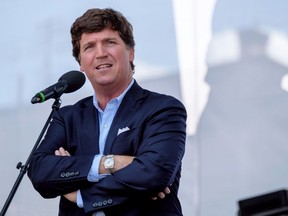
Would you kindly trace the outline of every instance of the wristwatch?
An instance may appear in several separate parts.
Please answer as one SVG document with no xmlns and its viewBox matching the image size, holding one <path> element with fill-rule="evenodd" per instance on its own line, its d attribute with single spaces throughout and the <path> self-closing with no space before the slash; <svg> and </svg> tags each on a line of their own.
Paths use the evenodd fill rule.
<svg viewBox="0 0 288 216">
<path fill-rule="evenodd" d="M 104 160 L 103 164 L 105 169 L 111 174 L 115 173 L 114 172 L 114 156 L 112 155 L 107 155 Z"/>
</svg>

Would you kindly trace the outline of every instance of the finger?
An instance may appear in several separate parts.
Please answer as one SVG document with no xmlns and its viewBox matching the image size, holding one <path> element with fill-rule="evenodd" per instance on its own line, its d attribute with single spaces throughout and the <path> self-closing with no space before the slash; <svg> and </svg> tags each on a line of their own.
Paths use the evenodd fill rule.
<svg viewBox="0 0 288 216">
<path fill-rule="evenodd" d="M 61 154 L 61 156 L 70 156 L 70 153 L 67 151 L 62 147 L 60 147 L 59 150 Z"/>
<path fill-rule="evenodd" d="M 164 190 L 165 195 L 166 194 L 170 194 L 171 191 L 170 191 L 169 187 L 166 187 Z"/>
<path fill-rule="evenodd" d="M 161 199 L 165 198 L 165 194 L 163 192 L 159 192 L 158 195 L 159 198 Z"/>
<path fill-rule="evenodd" d="M 65 155 L 67 156 L 71 156 L 69 152 L 66 150 L 65 151 Z"/>
<path fill-rule="evenodd" d="M 63 151 L 57 150 L 55 150 L 55 155 L 58 156 L 64 156 L 63 153 Z"/>
<path fill-rule="evenodd" d="M 62 147 L 60 147 L 59 150 L 61 155 L 64 156 L 66 155 L 66 150 Z"/>
<path fill-rule="evenodd" d="M 157 200 L 157 197 L 153 197 L 150 199 L 154 200 Z"/>
</svg>

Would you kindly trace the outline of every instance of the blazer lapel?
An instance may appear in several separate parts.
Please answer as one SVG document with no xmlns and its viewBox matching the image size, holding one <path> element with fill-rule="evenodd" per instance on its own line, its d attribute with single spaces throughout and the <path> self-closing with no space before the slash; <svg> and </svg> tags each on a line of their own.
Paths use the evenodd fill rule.
<svg viewBox="0 0 288 216">
<path fill-rule="evenodd" d="M 92 99 L 90 100 L 85 101 L 85 107 L 80 110 L 80 115 L 82 115 L 81 119 L 83 119 L 83 121 L 79 123 L 82 124 L 81 129 L 82 136 L 81 137 L 81 143 L 86 146 L 82 148 L 84 152 L 89 155 L 94 154 L 99 154 L 99 128 L 98 113 L 93 104 Z"/>
<path fill-rule="evenodd" d="M 106 155 L 110 153 L 111 153 L 111 149 L 113 145 L 113 143 L 116 138 L 118 134 L 118 130 L 125 128 L 130 126 L 128 124 L 131 119 L 130 117 L 134 115 L 134 113 L 137 109 L 140 104 L 141 99 L 143 96 L 143 89 L 137 84 L 136 80 L 135 80 L 133 85 L 129 91 L 127 93 L 123 99 L 117 112 L 115 116 L 108 134 L 104 150 L 104 154 Z"/>
</svg>

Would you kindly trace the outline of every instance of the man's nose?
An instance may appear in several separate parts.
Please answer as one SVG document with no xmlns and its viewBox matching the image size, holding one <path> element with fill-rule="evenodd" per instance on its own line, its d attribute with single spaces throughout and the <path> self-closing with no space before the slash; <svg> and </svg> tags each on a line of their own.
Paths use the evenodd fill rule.
<svg viewBox="0 0 288 216">
<path fill-rule="evenodd" d="M 102 58 L 107 56 L 106 50 L 104 46 L 102 45 L 98 45 L 96 48 L 96 58 Z"/>
</svg>

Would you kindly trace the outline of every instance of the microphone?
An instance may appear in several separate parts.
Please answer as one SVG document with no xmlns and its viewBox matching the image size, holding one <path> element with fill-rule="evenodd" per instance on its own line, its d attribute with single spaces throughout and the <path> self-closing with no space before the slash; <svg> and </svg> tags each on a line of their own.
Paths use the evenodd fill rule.
<svg viewBox="0 0 288 216">
<path fill-rule="evenodd" d="M 71 71 L 64 74 L 59 78 L 58 82 L 53 85 L 52 85 L 36 94 L 31 100 L 32 105 L 33 104 L 37 103 L 41 103 L 51 98 L 55 99 L 60 97 L 63 93 L 70 93 L 75 91 L 81 88 L 84 84 L 86 79 L 84 74 L 82 72 L 76 71 Z"/>
</svg>

